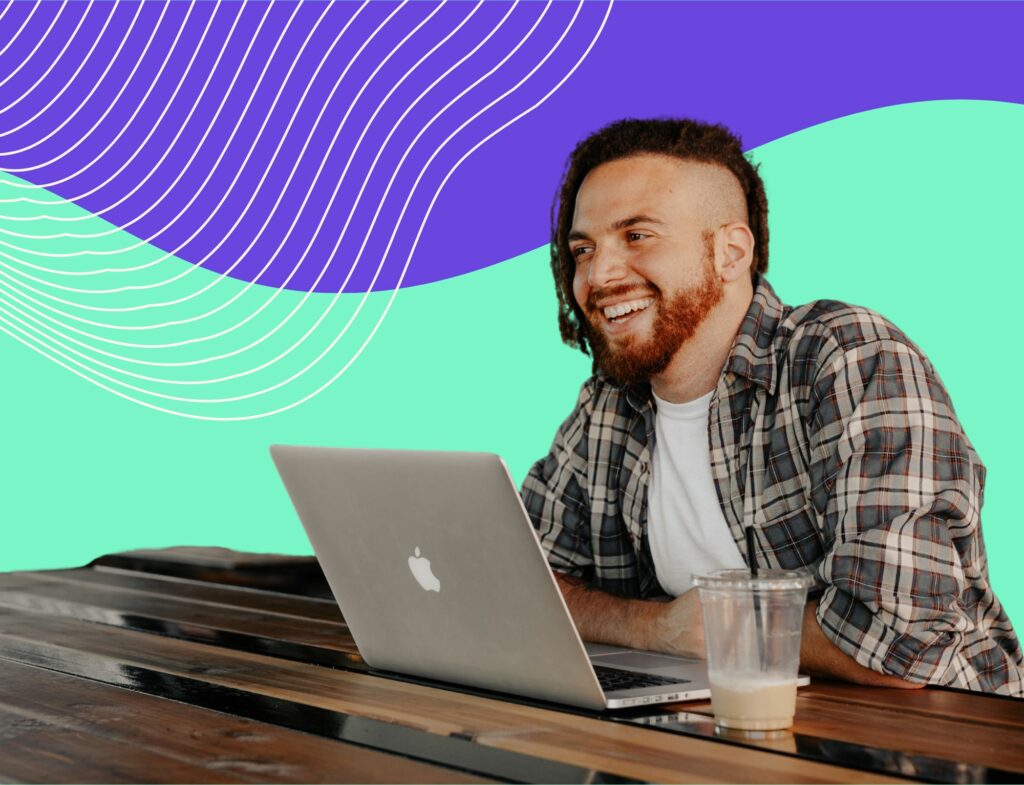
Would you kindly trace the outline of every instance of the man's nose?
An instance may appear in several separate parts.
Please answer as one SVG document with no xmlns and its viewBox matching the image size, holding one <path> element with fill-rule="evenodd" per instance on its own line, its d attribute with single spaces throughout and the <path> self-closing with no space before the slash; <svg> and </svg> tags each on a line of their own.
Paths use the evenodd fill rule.
<svg viewBox="0 0 1024 785">
<path fill-rule="evenodd" d="M 588 273 L 588 283 L 591 289 L 599 289 L 620 281 L 627 277 L 628 269 L 622 256 L 615 251 L 595 251 L 592 258 Z"/>
</svg>

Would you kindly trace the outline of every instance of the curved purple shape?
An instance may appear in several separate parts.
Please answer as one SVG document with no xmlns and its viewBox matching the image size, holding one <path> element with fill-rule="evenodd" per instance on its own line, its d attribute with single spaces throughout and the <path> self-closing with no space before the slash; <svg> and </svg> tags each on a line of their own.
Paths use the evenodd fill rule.
<svg viewBox="0 0 1024 785">
<path fill-rule="evenodd" d="M 476 142 L 538 101 L 579 61 L 606 13 L 604 3 L 585 2 L 571 34 L 524 87 L 459 131 L 459 124 L 521 80 L 553 46 L 578 9 L 574 3 L 524 3 L 497 29 L 510 7 L 504 3 L 466 4 L 409 3 L 378 35 L 335 86 L 357 48 L 397 6 L 376 1 L 361 12 L 357 3 L 251 6 L 196 4 L 186 25 L 187 5 L 145 6 L 115 68 L 101 80 L 105 59 L 125 34 L 137 5 L 118 9 L 101 43 L 66 93 L 35 121 L 0 140 L 0 168 L 35 167 L 79 144 L 56 163 L 16 174 L 38 184 L 69 178 L 52 190 L 182 258 L 237 278 L 296 289 L 360 291 L 395 287 L 431 199 L 448 172 Z M 720 3 L 618 2 L 595 47 L 570 80 L 547 101 L 470 155 L 442 189 L 402 283 L 403 287 L 440 280 L 502 261 L 546 242 L 550 205 L 567 155 L 577 140 L 593 129 L 624 116 L 686 115 L 724 122 L 742 135 L 748 147 L 851 113 L 910 101 L 961 98 L 1024 102 L 1015 56 L 1024 5 L 996 3 Z M 0 131 L 15 127 L 35 114 L 69 81 L 110 12 L 90 13 L 68 53 L 34 91 L 0 117 Z M 0 89 L 0 107 L 16 99 L 46 70 L 85 9 L 70 3 L 46 42 L 17 76 Z M 0 74 L 9 73 L 25 59 L 60 7 L 44 5 L 0 60 Z M 430 125 L 435 114 L 514 48 L 536 22 L 536 35 L 500 70 Z M 375 120 L 370 116 L 408 68 L 461 22 L 464 26 L 384 102 Z M 418 95 L 490 33 L 487 44 L 413 107 Z M 98 80 L 97 98 L 48 141 L 35 144 L 69 116 Z M 18 2 L 3 23 L 13 34 L 32 6 Z M 423 25 L 371 81 L 371 73 L 399 41 Z M 381 156 L 358 205 L 355 192 L 378 152 Z M 169 42 L 180 29 L 182 40 L 160 73 Z M 121 138 L 94 166 L 78 173 L 121 132 Z M 142 147 L 160 110 L 168 117 Z M 142 54 L 162 12 L 163 20 L 154 44 Z M 352 156 L 344 187 L 332 193 Z M 177 85 L 195 51 L 190 78 Z M 405 149 L 426 128 L 402 165 Z M 112 177 L 136 149 L 136 160 Z M 341 44 L 331 42 L 351 20 Z M 220 104 L 233 77 L 237 88 Z M 351 115 L 331 146 L 345 112 Z M 341 227 L 355 205 L 346 236 Z M 2 152 L 31 145 L 23 154 Z M 266 63 L 280 38 L 278 56 Z"/>
<path fill-rule="evenodd" d="M 742 136 L 746 150 L 825 121 L 885 106 L 937 99 L 975 99 L 1024 103 L 1019 37 L 1024 27 L 1024 4 L 937 2 L 877 3 L 733 2 L 715 3 L 623 2 L 616 5 L 602 39 L 574 77 L 546 104 L 478 151 L 452 177 L 427 226 L 405 286 L 428 283 L 518 255 L 548 242 L 550 210 L 568 154 L 579 139 L 609 122 L 626 117 L 685 116 L 723 123 Z M 459 248 L 479 249 L 449 260 L 452 236 L 459 237 Z M 474 196 L 486 182 L 493 198 L 483 204 Z"/>
<path fill-rule="evenodd" d="M 68 61 L 87 62 L 73 89 L 19 130 L 59 87 L 62 79 L 52 74 L 5 116 L 0 165 L 81 205 L 159 247 L 212 270 L 269 285 L 326 291 L 397 287 L 418 225 L 443 177 L 464 151 L 541 96 L 580 56 L 571 36 L 524 88 L 477 120 L 474 115 L 532 71 L 582 8 L 579 4 L 504 4 L 344 4 L 278 5 L 197 5 L 190 17 L 182 4 L 146 8 L 114 70 L 105 75 L 87 55 L 98 21 L 87 16 L 84 32 L 54 70 L 68 82 Z M 24 76 L 0 89 L 0 100 L 19 98 L 43 67 L 33 55 Z M 580 15 L 583 30 L 592 33 L 605 7 L 596 5 Z M 17 39 L 11 55 L 26 57 L 33 43 L 29 34 Z M 67 35 L 54 33 L 46 47 L 56 56 Z M 70 19 L 60 18 L 59 28 L 83 17 L 83 8 L 74 6 Z M 97 82 L 101 88 L 79 113 L 77 106 Z M 504 63 L 484 84 L 478 77 Z M 166 58 L 174 33 L 182 39 Z M 156 47 L 148 44 L 153 29 L 159 30 Z"/>
</svg>

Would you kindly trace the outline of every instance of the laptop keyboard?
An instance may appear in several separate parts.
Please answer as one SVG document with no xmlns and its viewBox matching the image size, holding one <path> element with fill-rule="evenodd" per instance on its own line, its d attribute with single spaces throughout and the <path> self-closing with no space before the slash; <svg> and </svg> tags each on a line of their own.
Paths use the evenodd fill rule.
<svg viewBox="0 0 1024 785">
<path fill-rule="evenodd" d="M 605 692 L 628 689 L 654 687 L 666 685 L 690 683 L 690 680 L 676 677 L 665 677 L 649 674 L 633 672 L 611 667 L 594 664 L 594 669 L 598 678 L 600 685 Z"/>
</svg>

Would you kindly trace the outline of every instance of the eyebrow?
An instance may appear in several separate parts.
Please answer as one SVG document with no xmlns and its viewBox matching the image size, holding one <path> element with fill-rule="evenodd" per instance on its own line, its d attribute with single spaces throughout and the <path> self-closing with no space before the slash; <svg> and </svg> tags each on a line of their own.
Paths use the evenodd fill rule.
<svg viewBox="0 0 1024 785">
<path fill-rule="evenodd" d="M 641 214 L 622 219 L 615 222 L 611 225 L 611 229 L 617 231 L 642 223 L 663 225 L 663 222 L 650 216 Z M 567 241 L 580 240 L 588 240 L 592 239 L 585 233 L 579 230 L 573 229 L 567 234 Z"/>
</svg>

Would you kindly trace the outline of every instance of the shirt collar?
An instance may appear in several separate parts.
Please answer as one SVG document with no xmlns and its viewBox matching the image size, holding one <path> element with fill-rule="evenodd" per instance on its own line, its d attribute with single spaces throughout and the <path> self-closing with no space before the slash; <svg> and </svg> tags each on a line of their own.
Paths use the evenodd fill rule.
<svg viewBox="0 0 1024 785">
<path fill-rule="evenodd" d="M 755 285 L 752 301 L 742 322 L 732 349 L 724 367 L 723 373 L 733 373 L 763 387 L 771 394 L 775 393 L 777 382 L 777 370 L 773 348 L 775 336 L 786 309 L 768 282 L 759 275 L 754 281 Z"/>
<path fill-rule="evenodd" d="M 653 397 L 649 383 L 641 383 L 624 387 L 626 400 L 635 411 L 641 412 L 653 406 Z"/>
</svg>

